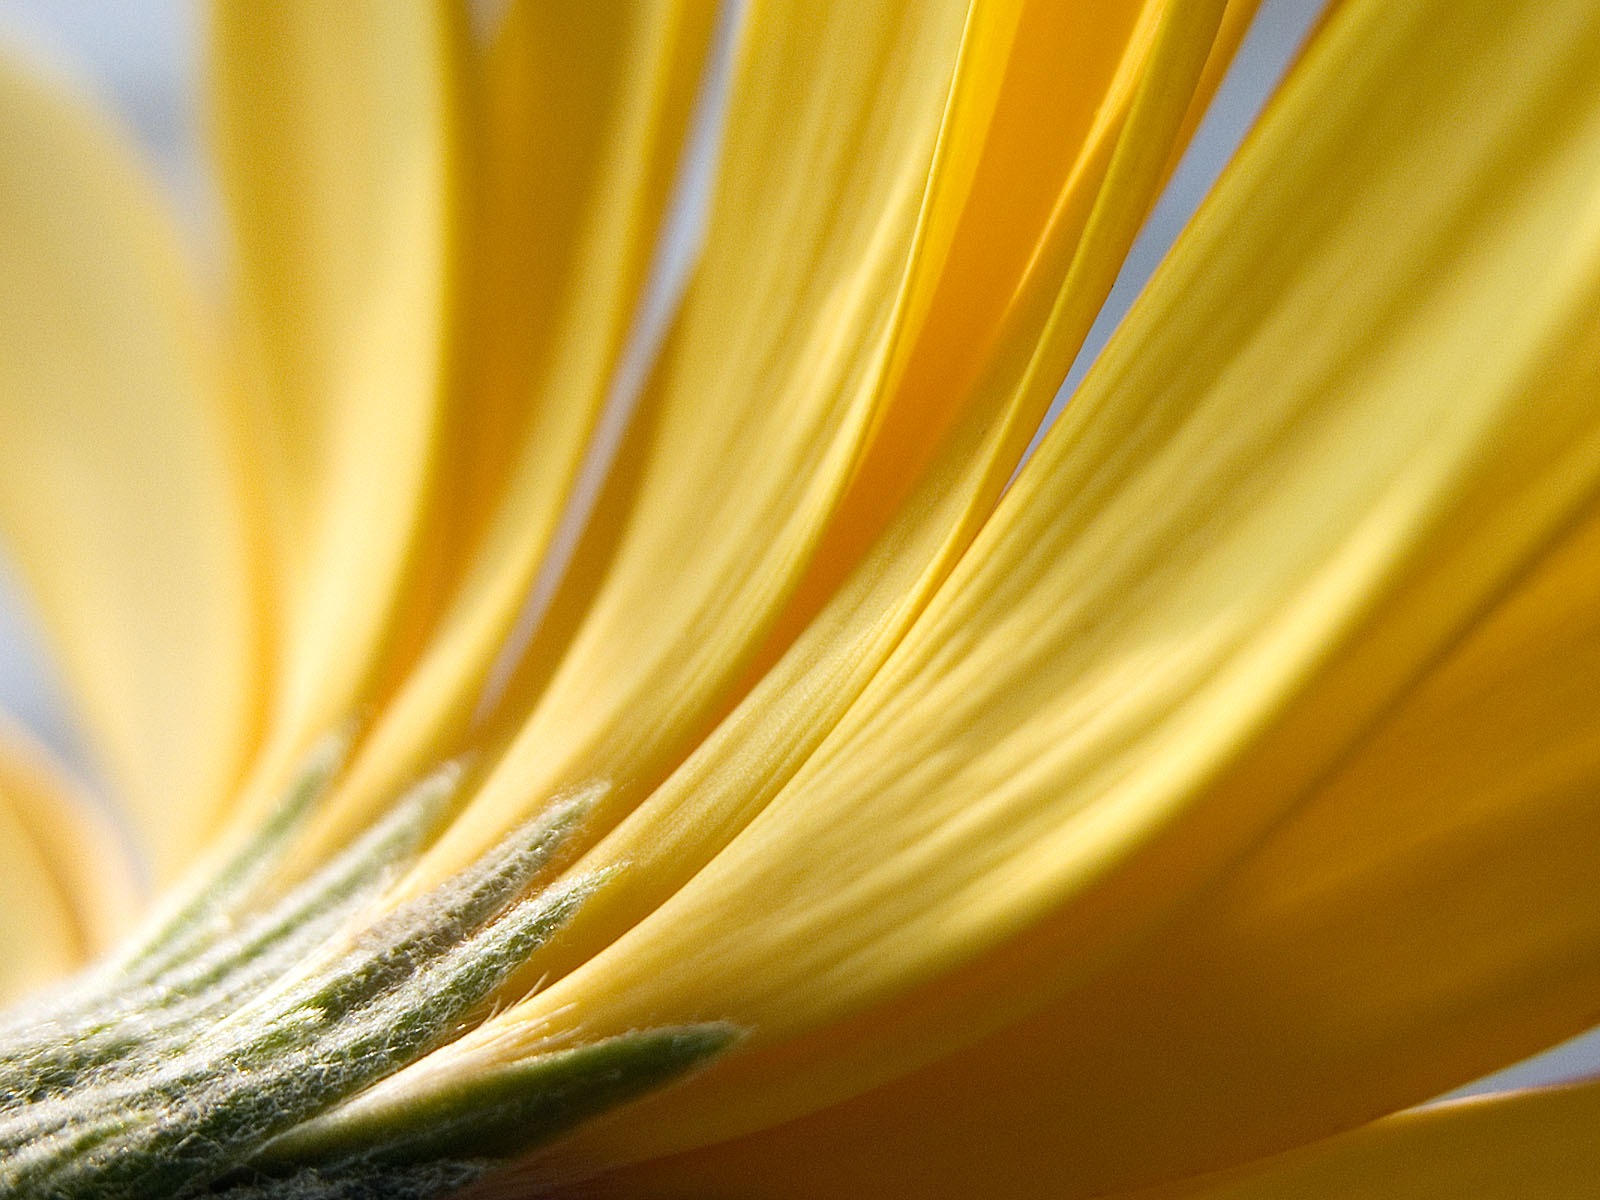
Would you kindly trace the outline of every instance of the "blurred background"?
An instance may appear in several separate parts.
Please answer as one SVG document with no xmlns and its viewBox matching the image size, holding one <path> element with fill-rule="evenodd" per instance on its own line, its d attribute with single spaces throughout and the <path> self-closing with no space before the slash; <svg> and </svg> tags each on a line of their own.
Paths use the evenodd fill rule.
<svg viewBox="0 0 1600 1200">
<path fill-rule="evenodd" d="M 9 52 L 23 53 L 97 98 L 126 125 L 157 173 L 204 269 L 213 260 L 218 226 L 215 197 L 206 180 L 200 99 L 201 13 L 197 0 L 0 0 L 0 40 Z M 1241 140 L 1322 7 L 1322 0 L 1264 0 L 1255 24 L 1197 137 L 1142 233 L 1052 411 L 1057 413 Z M 37 627 L 0 547 L 0 705 L 87 773 L 92 773 Z M 1562 1079 L 1600 1069 L 1600 1034 L 1598 1030 L 1462 1090 L 1460 1094 Z M 480 3 L 485 20 L 492 20 L 493 0 Z"/>
</svg>

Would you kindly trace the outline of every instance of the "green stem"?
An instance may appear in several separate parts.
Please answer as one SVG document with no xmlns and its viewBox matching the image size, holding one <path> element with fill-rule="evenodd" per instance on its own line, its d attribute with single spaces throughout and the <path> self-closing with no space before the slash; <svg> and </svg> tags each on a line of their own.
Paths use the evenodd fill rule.
<svg viewBox="0 0 1600 1200">
<path fill-rule="evenodd" d="M 722 1025 L 642 1032 L 514 1064 L 448 1091 L 419 1090 L 400 1107 L 348 1102 L 451 1040 L 485 1015 L 490 998 L 610 875 L 596 872 L 547 887 L 536 884 L 589 806 L 583 799 L 552 806 L 459 876 L 362 927 L 354 922 L 397 871 L 421 852 L 453 791 L 453 777 L 436 775 L 319 872 L 269 903 L 261 887 L 332 766 L 325 766 L 279 811 L 258 843 L 226 862 L 131 953 L 93 979 L 0 1031 L 0 1182 L 3 1200 L 179 1200 L 187 1196 L 426 1199 L 475 1180 L 501 1158 L 547 1140 L 580 1120 L 663 1084 L 721 1052 L 734 1033 Z"/>
</svg>

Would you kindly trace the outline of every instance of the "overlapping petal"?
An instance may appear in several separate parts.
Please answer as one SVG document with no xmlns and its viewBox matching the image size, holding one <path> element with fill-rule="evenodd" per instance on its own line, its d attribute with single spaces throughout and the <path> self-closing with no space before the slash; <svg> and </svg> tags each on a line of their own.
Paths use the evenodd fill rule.
<svg viewBox="0 0 1600 1200">
<path fill-rule="evenodd" d="M 166 877 L 195 852 L 236 780 L 255 731 L 264 663 L 261 540 L 238 410 L 193 278 L 153 184 L 132 160 L 116 131 L 61 90 L 8 59 L 0 64 L 0 270 L 6 281 L 0 307 L 0 524 L 52 639 L 105 775 L 124 800 L 145 852 Z"/>
<path fill-rule="evenodd" d="M 1597 466 L 1592 404 L 1596 209 L 1592 113 L 1570 99 L 1595 63 L 1579 6 L 1459 7 L 1345 5 L 1109 355 L 944 590 L 833 736 L 741 836 L 648 920 L 532 1002 L 534 1044 L 579 1011 L 590 1034 L 712 1004 L 772 1042 L 592 1136 L 585 1153 L 647 1155 L 789 1113 L 955 1046 L 1102 971 L 1138 937 L 1192 903 L 1400 706 L 1593 500 Z M 891 1163 L 892 1127 L 915 1144 L 917 1089 L 948 1132 L 960 1094 L 979 1110 L 1032 1060 L 1041 1063 L 1033 1103 L 1073 1095 L 1074 1052 L 1105 1037 L 1106 1021 L 1075 1021 L 1069 1007 L 1028 1028 L 984 1089 L 909 1084 L 883 1112 L 874 1149 Z M 1098 1155 L 1151 1164 L 1149 1114 L 1132 1101 L 1125 1128 L 1100 1131 L 1064 1169 L 1090 1178 Z M 1535 841 L 1507 863 L 1502 888 L 1577 877 Z M 1213 1093 L 1216 1123 L 1293 1122 L 1301 1107 Z M 1573 941 L 1542 945 L 1570 968 L 1590 943 L 1559 904 L 1551 918 Z M 1228 1154 L 1227 1137 L 1187 1139 L 1189 1111 L 1172 1118 L 1174 1145 Z M 1083 1075 L 1083 1108 L 1119 1084 L 1112 1050 L 1103 1075 Z M 1508 80 L 1491 102 L 1479 100 L 1463 59 Z M 1229 1052 L 1188 1027 L 1197 1054 Z M 978 1178 L 940 1169 L 956 1191 Z M 1132 989 L 1119 1000 L 1132 1021 L 1140 1000 Z"/>
<path fill-rule="evenodd" d="M 127 929 L 138 898 L 130 854 L 102 809 L 34 740 L 8 722 L 0 721 L 0 999 L 9 1002 L 71 969 L 82 966 L 111 945 Z"/>
<path fill-rule="evenodd" d="M 952 427 L 927 469 L 915 479 L 895 478 L 910 465 L 888 454 L 857 476 L 855 500 L 830 532 L 839 557 L 823 555 L 807 574 L 804 588 L 838 575 L 840 559 L 860 562 L 812 617 L 802 596 L 790 608 L 812 618 L 792 646 L 691 757 L 584 861 L 587 868 L 627 867 L 621 877 L 578 916 L 568 936 L 529 964 L 527 978 L 556 974 L 596 952 L 683 884 L 774 796 L 865 686 L 975 535 L 1074 353 L 1134 229 L 1129 211 L 1141 211 L 1153 200 L 1161 161 L 1189 97 L 1178 81 L 1195 79 L 1211 43 L 1215 8 L 1180 6 L 1142 12 L 1147 27 L 1129 43 L 1082 143 L 1038 188 L 1034 244 L 1013 259 L 1020 278 L 1006 293 L 996 333 L 982 356 L 982 379 L 952 395 L 924 384 L 911 392 L 928 408 L 953 405 Z M 1012 170 L 1008 141 L 1038 117 L 1029 89 L 1041 86 L 1063 49 L 1024 24 L 1013 54 L 1001 55 L 1000 110 L 988 116 L 975 174 L 986 187 Z M 985 251 L 993 226 L 1031 193 L 1004 202 L 994 188 L 987 199 L 969 198 L 959 214 L 966 236 L 952 242 L 967 264 L 950 263 L 931 287 L 951 321 L 961 298 L 980 294 L 969 274 L 994 269 Z M 916 344 L 924 358 L 943 355 L 952 334 L 946 329 Z M 1117 159 L 1117 146 L 1138 146 L 1135 163 Z M 965 132 L 954 113 L 944 141 Z M 931 372 L 949 387 L 959 371 Z M 885 524 L 865 554 L 860 543 Z M 1160 98 L 1143 94 L 1160 78 Z"/>
<path fill-rule="evenodd" d="M 452 561 L 430 579 L 410 581 L 410 593 L 445 588 L 450 596 L 396 695 L 386 704 L 327 817 L 323 839 L 342 837 L 414 773 L 459 750 L 523 607 L 538 599 L 540 565 L 548 554 L 606 400 L 632 322 L 643 299 L 646 271 L 665 216 L 672 168 L 683 148 L 696 84 L 706 60 L 715 6 L 704 0 L 615 5 L 514 4 L 476 63 L 474 167 L 464 246 L 466 279 L 451 386 L 458 399 L 446 451 L 449 480 L 431 517 L 435 537 Z"/>
<path fill-rule="evenodd" d="M 1171 132 L 1191 98 L 1179 84 L 1157 119 L 1140 122 L 1155 161 L 1113 180 L 1099 216 L 1116 213 L 1115 231 L 1085 230 L 1158 30 L 1177 23 L 1156 6 L 1123 5 L 1121 22 L 1050 10 L 884 5 L 873 20 L 883 41 L 825 36 L 823 14 L 757 7 L 747 36 L 758 57 L 743 65 L 705 263 L 690 294 L 624 474 L 633 493 L 590 537 L 614 540 L 546 690 L 439 855 L 445 867 L 476 851 L 533 801 L 598 779 L 610 789 L 593 826 L 601 831 L 645 795 L 779 655 L 872 543 L 959 417 L 965 421 L 941 479 L 966 471 L 956 487 L 930 488 L 915 504 L 983 507 L 1019 451 L 1018 436 L 1039 409 L 1042 371 L 1004 419 L 1059 280 L 1032 280 L 1015 312 L 1033 257 L 1044 252 L 1100 273 L 1070 293 L 1077 307 L 1045 353 L 1069 358 L 1171 150 Z M 1017 130 L 1049 94 L 1073 136 L 1016 191 L 1000 186 L 1022 157 Z M 1177 7 L 1197 28 L 1172 37 L 1204 62 L 1221 5 Z M 1070 46 L 1083 60 L 1084 90 L 1060 95 L 1043 65 Z M 964 365 L 949 358 L 955 314 L 981 330 Z M 797 151 L 796 113 L 815 108 L 817 161 Z M 968 399 L 977 372 L 991 375 L 982 401 Z M 1024 17 L 1025 54 L 1007 52 Z M 812 44 L 775 31 L 816 29 Z M 860 105 L 854 124 L 839 115 L 843 103 Z M 1078 24 L 1105 31 L 1084 45 Z M 867 22 L 857 5 L 838 20 Z"/>
<path fill-rule="evenodd" d="M 646 402 L 642 429 L 625 450 L 619 470 L 633 480 L 631 502 L 588 536 L 615 544 L 567 646 L 559 648 L 533 710 L 435 856 L 439 872 L 459 868 L 529 810 L 565 788 L 601 778 L 612 786 L 617 807 L 658 781 L 715 717 L 794 586 L 853 472 L 884 399 L 877 382 L 892 335 L 895 299 L 904 277 L 966 12 L 964 2 L 756 6 L 744 32 L 754 56 L 739 67 L 706 250 Z"/>
<path fill-rule="evenodd" d="M 370 863 L 371 900 L 417 852 L 421 862 L 371 910 L 401 948 L 427 890 L 543 829 L 517 890 L 557 878 L 559 917 L 384 1069 L 399 1072 L 329 1116 L 348 1089 L 296 1110 L 310 1152 L 371 1134 L 417 1097 L 505 1096 L 570 1052 L 691 1038 L 663 1079 L 720 1055 L 690 1079 L 603 1117 L 530 1162 L 522 1179 L 638 1197 L 1085 1196 L 1158 1185 L 1153 1197 L 1438 1193 L 1453 1180 L 1576 1195 L 1595 1085 L 1381 1117 L 1584 1027 L 1600 991 L 1600 923 L 1590 897 L 1600 756 L 1600 331 L 1600 33 L 1590 0 L 1342 0 L 1217 191 L 1031 463 L 1001 492 L 1254 7 L 1248 0 L 886 0 L 750 6 L 706 250 L 593 512 L 589 478 L 638 362 L 625 363 L 714 22 L 710 3 L 520 6 L 479 46 L 462 7 L 236 3 L 217 10 L 219 143 L 236 239 L 244 405 L 236 409 L 152 205 L 88 120 L 21 75 L 2 77 L 0 217 L 34 236 L 4 253 L 41 308 L 0 304 L 0 389 L 20 438 L 0 452 L 0 500 L 116 772 L 192 844 L 261 741 L 236 817 L 259 815 L 314 737 L 342 725 L 354 763 L 302 790 L 313 826 L 287 871 L 263 867 L 226 897 L 244 912 L 366 827 L 416 773 L 466 752 L 403 805 L 406 854 Z M 0 759 L 18 972 L 62 966 L 95 939 L 57 831 L 79 820 Z M 356 920 L 249 1004 L 313 985 L 367 938 Z M 91 256 L 68 233 L 98 217 L 116 234 Z M 272 824 L 273 849 L 299 836 L 290 804 Z M 212 752 L 173 771 L 174 745 Z"/>
</svg>

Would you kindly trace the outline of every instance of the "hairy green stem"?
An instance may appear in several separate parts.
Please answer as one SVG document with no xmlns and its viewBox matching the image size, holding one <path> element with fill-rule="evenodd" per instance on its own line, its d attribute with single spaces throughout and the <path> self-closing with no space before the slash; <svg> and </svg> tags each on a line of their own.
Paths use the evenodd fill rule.
<svg viewBox="0 0 1600 1200">
<path fill-rule="evenodd" d="M 586 1118 L 664 1084 L 721 1052 L 736 1034 L 722 1024 L 644 1031 L 519 1062 L 462 1083 L 419 1087 L 400 1104 L 349 1102 L 455 1038 L 486 1014 L 489 999 L 610 875 L 600 872 L 540 885 L 567 836 L 591 805 L 586 796 L 552 805 L 468 869 L 437 888 L 362 924 L 385 885 L 426 847 L 455 788 L 450 770 L 422 783 L 325 867 L 280 895 L 264 886 L 338 760 L 328 751 L 305 771 L 295 793 L 266 824 L 259 840 L 221 863 L 144 935 L 136 950 L 0 1027 L 0 1196 L 7 1200 L 171 1200 L 199 1196 L 426 1199 L 474 1181 L 501 1159 L 546 1141 Z"/>
</svg>

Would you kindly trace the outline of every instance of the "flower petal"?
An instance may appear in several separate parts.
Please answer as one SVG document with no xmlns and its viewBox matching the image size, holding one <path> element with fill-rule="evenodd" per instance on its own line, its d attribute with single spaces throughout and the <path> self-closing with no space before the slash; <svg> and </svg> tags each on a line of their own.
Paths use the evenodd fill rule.
<svg viewBox="0 0 1600 1200">
<path fill-rule="evenodd" d="M 528 723 L 446 842 L 439 863 L 470 853 L 532 803 L 596 776 L 610 789 L 590 825 L 598 833 L 626 813 L 778 657 L 881 531 L 953 429 L 958 443 L 942 461 L 961 482 L 927 487 L 921 499 L 967 530 L 927 522 L 877 604 L 891 604 L 941 552 L 952 556 L 1008 471 L 1050 368 L 1043 368 L 1008 411 L 1060 277 L 1028 274 L 1043 250 L 1069 262 L 1078 250 L 1108 284 L 1146 201 L 1154 168 L 1105 189 L 1125 203 L 1095 207 L 1158 21 L 1155 7 L 1127 3 L 1101 13 L 1102 41 L 1076 37 L 1088 15 L 1001 5 L 974 9 L 962 33 L 952 12 L 886 3 L 872 10 L 851 7 L 847 21 L 891 40 L 825 35 L 821 16 L 758 8 L 749 36 L 758 53 L 746 67 L 707 259 L 665 368 L 631 506 L 616 517 L 618 542 L 574 638 Z M 1044 358 L 1068 357 L 1098 299 L 1092 279 L 1070 293 L 1082 311 L 1063 321 Z M 1024 170 L 1023 113 L 1039 120 L 1041 108 L 1062 126 L 1063 140 Z M 979 326 L 981 354 L 956 362 L 948 332 L 962 322 Z M 1082 53 L 1081 89 L 1061 89 L 1052 54 Z M 1115 209 L 1128 226 L 1099 240 L 1084 221 Z M 1186 38 L 1204 60 L 1221 6 L 1209 4 L 1210 26 Z M 887 647 L 905 610 L 861 636 Z M 864 134 L 829 110 L 853 95 Z M 799 114 L 816 129 L 800 141 L 815 163 L 793 154 Z M 995 376 L 979 401 L 969 381 L 984 370 Z M 816 27 L 816 43 L 774 31 Z M 909 67 L 913 31 L 927 42 Z M 1151 140 L 1165 161 L 1171 133 Z"/>
<path fill-rule="evenodd" d="M 452 241 L 460 205 L 458 122 L 465 21 L 445 0 L 418 3 L 221 0 L 212 11 L 216 146 L 235 250 L 237 346 L 247 364 L 251 446 L 273 518 L 274 598 L 282 614 L 261 794 L 275 797 L 283 774 L 307 746 L 385 682 L 383 653 L 405 643 L 404 629 L 428 616 L 428 603 L 399 604 L 405 579 L 423 561 L 425 517 L 441 464 L 446 401 L 445 359 L 455 266 Z"/>
<path fill-rule="evenodd" d="M 29 736 L 0 718 L 0 998 L 9 1000 L 88 960 L 125 931 L 136 908 L 137 894 L 127 850 L 89 796 Z"/>
<path fill-rule="evenodd" d="M 1078 347 L 1138 222 L 1134 216 L 1154 199 L 1160 164 L 1187 103 L 1181 80 L 1195 78 L 1206 55 L 1205 31 L 1216 13 L 1201 4 L 1146 7 L 1144 36 L 1134 37 L 1075 161 L 1059 163 L 1054 201 L 1034 211 L 1036 243 L 1016 263 L 1021 277 L 986 356 L 985 377 L 964 401 L 950 435 L 905 498 L 905 481 L 864 470 L 854 486 L 872 480 L 830 534 L 840 557 L 862 564 L 756 687 L 672 776 L 595 849 L 586 866 L 628 865 L 576 918 L 564 937 L 530 961 L 525 978 L 553 978 L 596 952 L 683 884 L 777 793 L 870 679 L 975 535 Z M 1009 141 L 1041 118 L 1035 92 L 1043 64 L 1053 78 L 1063 59 L 1033 10 L 1019 29 L 977 173 L 985 183 L 1012 172 Z M 990 202 L 970 198 L 954 248 L 967 267 L 953 264 L 937 284 L 938 304 L 974 295 L 972 239 L 985 245 L 998 216 Z M 867 506 L 886 506 L 901 502 L 871 554 L 846 545 L 880 523 Z M 803 586 L 831 574 L 825 552 Z M 1135 103 L 1159 78 L 1161 103 Z M 924 381 L 915 390 L 933 401 L 952 402 Z M 953 142 L 961 131 L 954 121 L 942 137 Z M 1118 157 L 1119 146 L 1137 146 L 1140 154 Z M 946 340 L 947 330 L 935 335 L 935 357 Z"/>
<path fill-rule="evenodd" d="M 339 840 L 414 773 L 458 749 L 487 675 L 535 578 L 595 426 L 644 283 L 645 270 L 664 217 L 668 180 L 684 139 L 694 89 L 708 49 L 713 6 L 701 0 L 655 0 L 647 4 L 560 5 L 531 2 L 514 5 L 482 63 L 482 115 L 487 130 L 476 150 L 472 235 L 455 390 L 468 399 L 456 407 L 461 421 L 450 451 L 452 485 L 433 521 L 457 547 L 459 582 L 415 667 L 377 721 L 325 821 L 325 838 Z"/>
<path fill-rule="evenodd" d="M 630 502 L 618 512 L 603 504 L 588 539 L 616 545 L 567 647 L 532 647 L 552 656 L 530 717 L 513 706 L 503 717 L 515 739 L 427 865 L 431 873 L 448 873 L 566 786 L 601 778 L 615 789 L 608 811 L 657 781 L 704 731 L 790 592 L 852 473 L 882 398 L 875 384 L 890 340 L 895 299 L 904 277 L 966 11 L 964 0 L 802 5 L 785 2 L 752 7 L 734 94 L 705 253 L 618 471 L 632 483 Z"/>
<path fill-rule="evenodd" d="M 57 649 L 103 768 L 129 809 L 143 848 L 160 874 L 170 873 L 206 832 L 238 771 L 256 717 L 252 688 L 261 675 L 256 532 L 247 502 L 237 421 L 188 272 L 153 187 L 98 118 L 10 61 L 0 64 L 0 267 L 6 281 L 0 314 L 0 516 Z"/>
<path fill-rule="evenodd" d="M 1121 63 L 1104 77 L 1105 91 L 1077 129 L 1082 138 L 1020 198 L 1035 201 L 1029 227 L 1011 232 L 1016 273 L 979 384 L 956 417 L 955 428 L 874 552 L 772 672 L 675 775 L 585 861 L 585 868 L 614 871 L 616 877 L 586 905 L 562 939 L 532 957 L 523 978 L 556 976 L 593 953 L 675 890 L 774 795 L 883 661 L 980 525 L 1084 335 L 1142 213 L 1151 202 L 1193 96 L 1183 84 L 1201 80 L 1209 56 L 1228 53 L 1236 38 L 1213 46 L 1219 10 L 1214 4 L 1148 5 L 1125 30 Z M 1078 28 L 1055 9 L 1040 6 L 1027 12 L 1018 37 L 997 47 L 1001 81 L 990 109 L 977 115 L 956 105 L 940 140 L 947 146 L 971 137 L 981 144 L 974 174 L 985 186 L 1012 174 L 1018 133 L 1039 121 L 1038 99 L 1060 67 L 1062 47 L 1051 40 Z M 992 225 L 1018 199 L 979 186 L 961 213 L 949 271 L 932 281 L 936 309 L 953 295 L 981 295 L 971 276 L 993 268 L 972 251 L 990 241 Z M 876 503 L 895 490 L 883 477 Z M 1092 58 L 1106 49 L 1081 47 Z"/>
<path fill-rule="evenodd" d="M 965 1194 L 980 1179 L 1020 1195 L 1078 1196 L 1239 1162 L 1417 1102 L 1587 1026 L 1600 988 L 1600 920 L 1591 895 L 1600 855 L 1592 837 L 1600 790 L 1600 517 L 1589 516 L 1302 801 L 1298 811 L 1188 911 L 1100 979 L 978 1045 L 871 1094 L 798 1123 L 664 1167 L 667 1179 L 764 1179 L 762 1194 L 785 1195 L 783 1178 L 804 1179 L 806 1196 L 846 1195 L 895 1185 L 928 1196 Z"/>
<path fill-rule="evenodd" d="M 1590 1195 L 1600 1168 L 1600 1144 L 1593 1134 L 1600 1121 L 1600 1085 L 1590 1083 L 1465 1099 L 1405 1112 L 1328 1140 L 1216 1176 L 1143 1192 L 1124 1200 L 1318 1200 L 1359 1196 L 1381 1196 L 1388 1200 L 1445 1200 L 1469 1195 L 1477 1200 L 1573 1200 Z"/>
<path fill-rule="evenodd" d="M 751 1029 L 748 1048 L 574 1145 L 573 1154 L 646 1156 L 781 1120 L 951 1052 L 1095 975 L 1206 887 L 1318 783 L 1593 500 L 1600 477 L 1600 429 L 1591 399 L 1600 361 L 1591 315 L 1600 283 L 1600 107 L 1587 83 L 1600 56 L 1585 4 L 1451 4 L 1344 4 L 1107 356 L 945 587 L 838 728 L 777 798 L 685 888 L 615 944 L 536 998 L 494 1051 L 527 1050 L 581 1012 L 587 1036 L 664 1021 L 721 1018 Z M 1490 98 L 1477 83 L 1484 71 L 1501 81 Z"/>
</svg>

